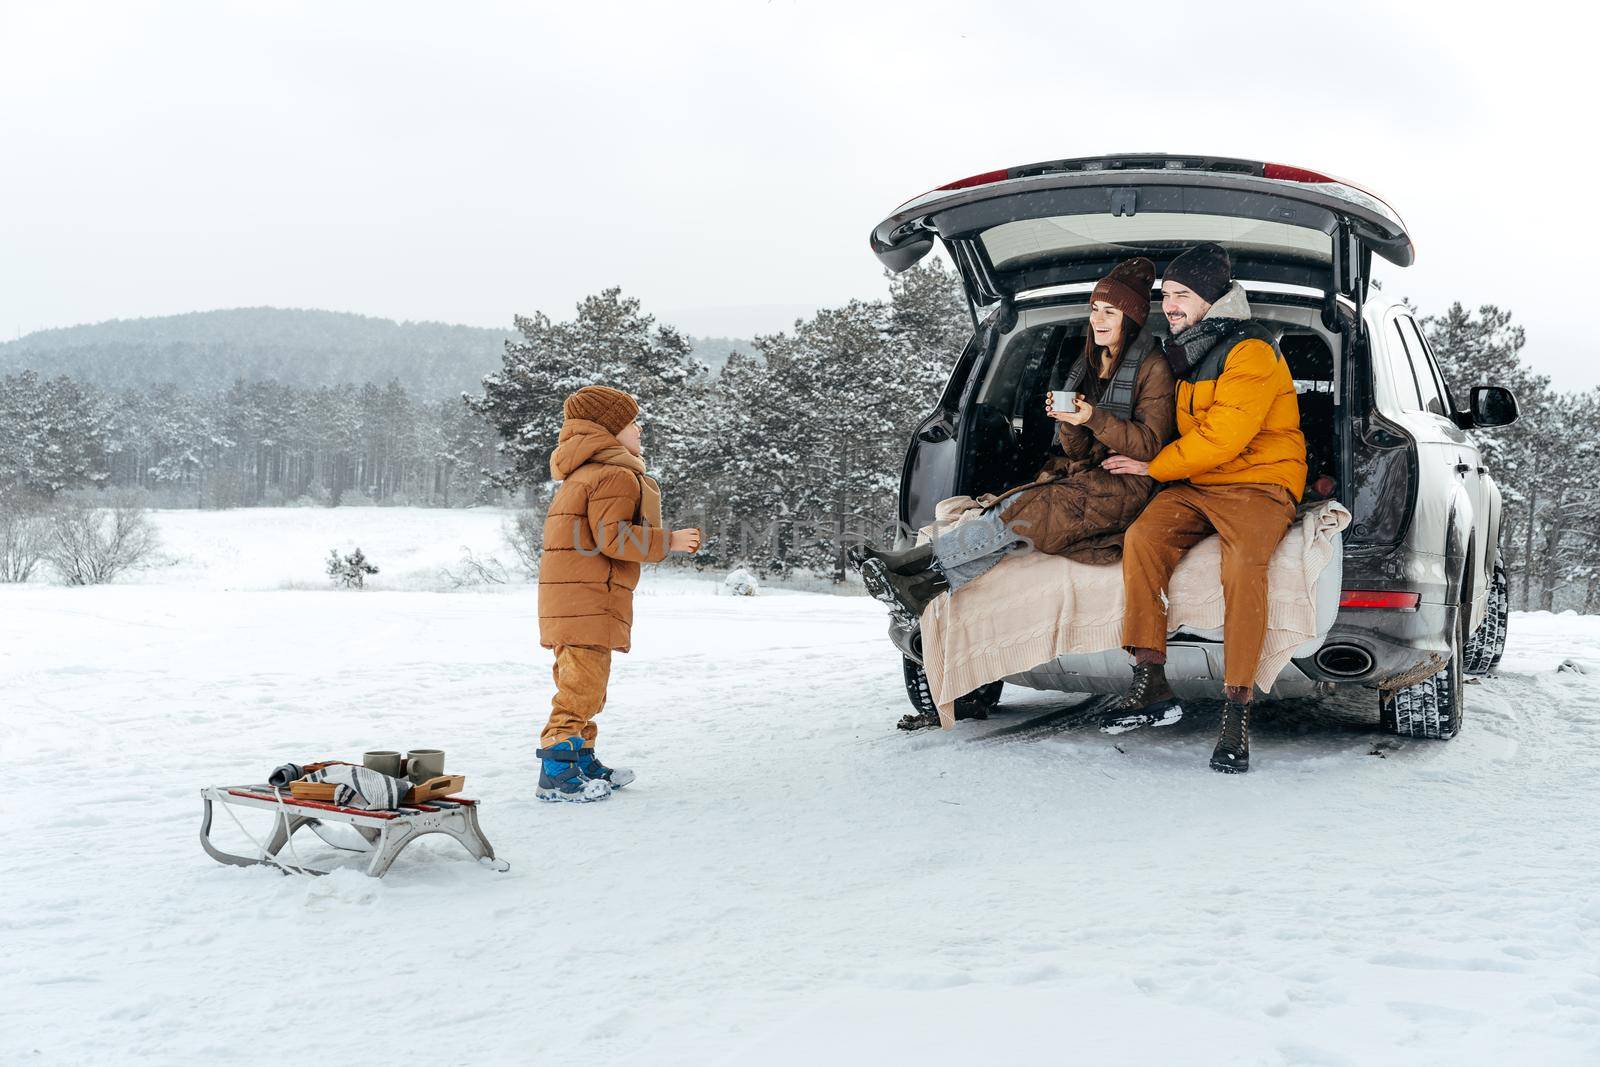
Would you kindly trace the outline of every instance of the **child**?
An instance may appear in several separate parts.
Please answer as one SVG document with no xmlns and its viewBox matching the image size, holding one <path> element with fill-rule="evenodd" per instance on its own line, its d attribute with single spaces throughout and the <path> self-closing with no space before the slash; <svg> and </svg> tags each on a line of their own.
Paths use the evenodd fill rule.
<svg viewBox="0 0 1600 1067">
<path fill-rule="evenodd" d="M 693 553 L 700 547 L 701 531 L 691 528 L 668 532 L 662 525 L 659 485 L 644 473 L 637 402 L 625 392 L 598 384 L 580 389 L 565 400 L 559 440 L 550 460 L 552 478 L 561 482 L 546 515 L 538 580 L 541 645 L 555 651 L 553 674 L 557 690 L 537 755 L 542 760 L 537 795 L 542 800 L 584 802 L 603 799 L 635 779 L 632 771 L 604 766 L 593 753 L 596 730 L 593 720 L 605 704 L 612 650 L 629 651 L 633 592 L 639 580 L 641 563 L 662 561 L 669 552 Z"/>
</svg>

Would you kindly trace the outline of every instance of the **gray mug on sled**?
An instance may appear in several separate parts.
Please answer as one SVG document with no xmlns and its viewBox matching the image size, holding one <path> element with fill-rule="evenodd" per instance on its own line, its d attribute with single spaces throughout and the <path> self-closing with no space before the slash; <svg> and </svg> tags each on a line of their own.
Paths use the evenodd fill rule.
<svg viewBox="0 0 1600 1067">
<path fill-rule="evenodd" d="M 443 774 L 445 754 L 443 750 L 433 749 L 414 749 L 407 752 L 404 764 L 406 775 L 414 785 Z"/>
<path fill-rule="evenodd" d="M 397 778 L 404 776 L 404 758 L 400 752 L 389 750 L 374 750 L 364 753 L 363 760 L 364 766 L 387 776 Z"/>
</svg>

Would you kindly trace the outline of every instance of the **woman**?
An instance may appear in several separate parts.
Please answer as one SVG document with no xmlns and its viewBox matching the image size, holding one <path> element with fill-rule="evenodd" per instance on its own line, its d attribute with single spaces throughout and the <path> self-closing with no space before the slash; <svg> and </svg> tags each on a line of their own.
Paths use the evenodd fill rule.
<svg viewBox="0 0 1600 1067">
<path fill-rule="evenodd" d="M 979 516 L 903 553 L 885 552 L 863 547 L 852 552 L 869 593 L 886 604 L 908 626 L 916 623 L 925 607 L 942 592 L 957 589 L 988 571 L 1009 553 L 1029 548 L 1089 563 L 1111 563 L 1120 557 L 1123 534 L 1156 489 L 1150 477 L 1112 474 L 1101 468 L 1104 460 L 1115 453 L 1148 462 L 1175 436 L 1174 377 L 1147 322 L 1156 270 L 1150 260 L 1139 257 L 1121 262 L 1092 290 L 1085 349 L 1069 370 L 1062 388 L 1080 393 L 1075 410 L 1056 412 L 1044 398 L 1047 414 L 1057 422 L 1061 456 L 1050 458 L 1033 481 L 1003 493 Z"/>
</svg>

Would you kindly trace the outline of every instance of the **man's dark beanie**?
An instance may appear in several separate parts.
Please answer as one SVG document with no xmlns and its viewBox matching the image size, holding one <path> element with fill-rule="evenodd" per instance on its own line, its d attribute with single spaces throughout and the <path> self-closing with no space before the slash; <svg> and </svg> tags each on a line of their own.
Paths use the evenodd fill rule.
<svg viewBox="0 0 1600 1067">
<path fill-rule="evenodd" d="M 1163 276 L 1163 280 L 1170 280 L 1186 286 L 1209 303 L 1214 303 L 1229 289 L 1232 274 L 1231 263 L 1225 250 L 1215 243 L 1203 243 L 1184 252 L 1170 262 Z"/>
</svg>

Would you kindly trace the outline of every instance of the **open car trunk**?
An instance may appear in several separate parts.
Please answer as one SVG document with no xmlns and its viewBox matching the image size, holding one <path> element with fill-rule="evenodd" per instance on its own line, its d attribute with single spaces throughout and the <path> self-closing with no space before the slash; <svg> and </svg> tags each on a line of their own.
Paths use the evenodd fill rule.
<svg viewBox="0 0 1600 1067">
<path fill-rule="evenodd" d="M 1404 225 L 1389 205 L 1357 186 L 1298 168 L 1244 160 L 1157 154 L 1057 160 L 978 175 L 934 190 L 902 205 L 872 231 L 871 244 L 879 259 L 892 271 L 906 270 L 942 239 L 959 271 L 974 310 L 1053 286 L 1098 280 L 1119 260 L 1139 254 L 1155 260 L 1159 272 L 1180 251 L 1202 241 L 1214 241 L 1228 250 L 1238 279 L 1300 286 L 1324 294 L 1330 320 L 1340 294 L 1358 306 L 1364 301 L 1373 253 L 1403 267 L 1410 264 L 1415 253 Z"/>
<path fill-rule="evenodd" d="M 1151 257 L 1160 272 L 1181 250 L 1212 240 L 1226 248 L 1259 320 L 1280 332 L 1280 345 L 1296 379 L 1308 449 L 1308 497 L 1332 496 L 1353 507 L 1351 430 L 1361 348 L 1359 309 L 1365 301 L 1372 255 L 1406 266 L 1415 254 L 1404 225 L 1386 203 L 1352 185 L 1295 168 L 1231 159 L 1153 155 L 1062 160 L 976 176 L 918 197 L 897 209 L 872 234 L 872 247 L 891 270 L 905 270 L 942 240 L 957 265 L 971 302 L 975 331 L 936 407 L 913 433 L 903 469 L 898 518 L 910 532 L 927 523 L 939 498 L 995 491 L 1029 480 L 1046 458 L 1054 428 L 1034 400 L 1058 381 L 1081 346 L 1088 291 L 1116 262 L 1135 254 Z"/>
</svg>

